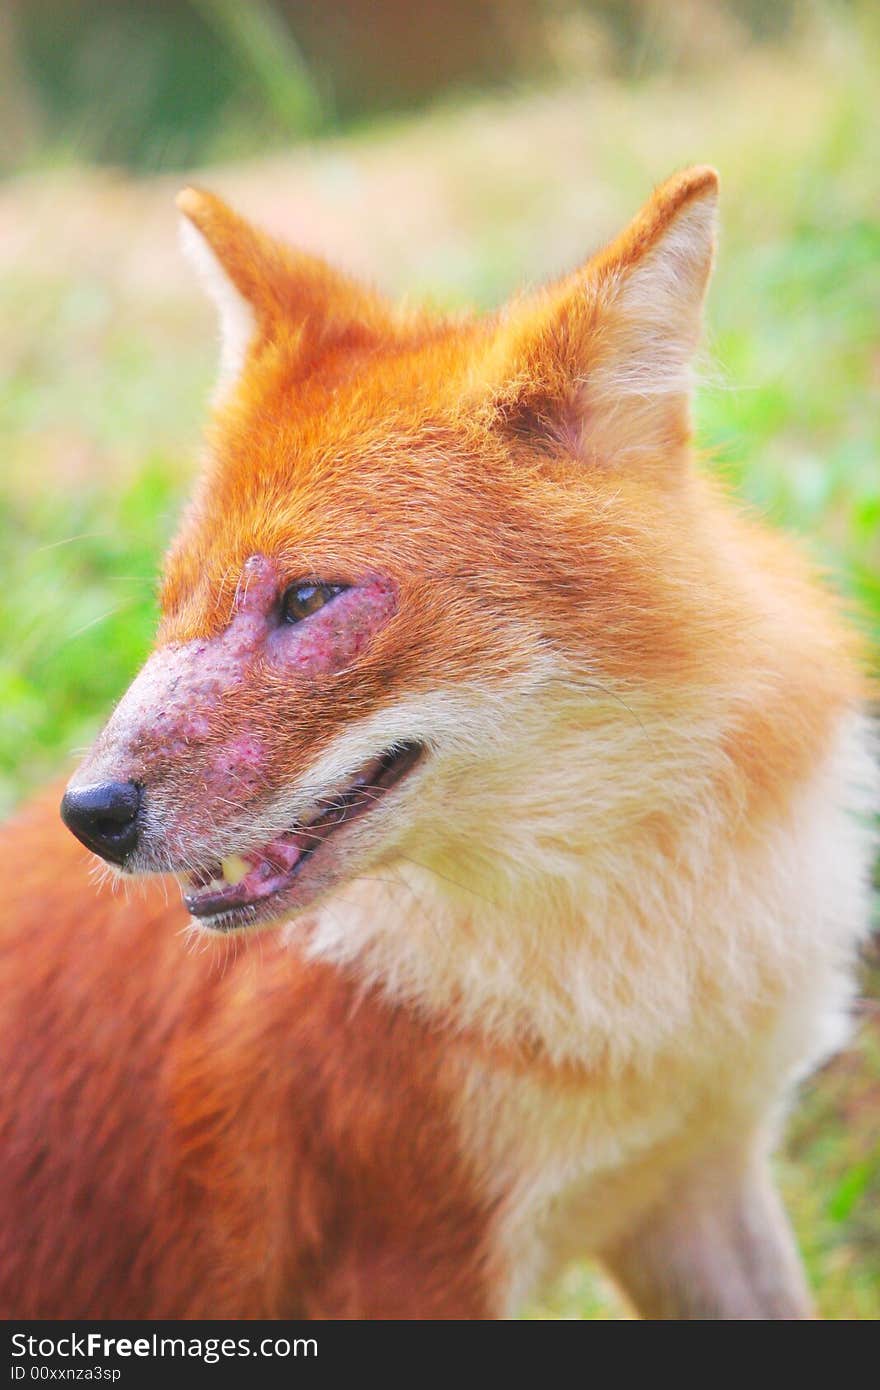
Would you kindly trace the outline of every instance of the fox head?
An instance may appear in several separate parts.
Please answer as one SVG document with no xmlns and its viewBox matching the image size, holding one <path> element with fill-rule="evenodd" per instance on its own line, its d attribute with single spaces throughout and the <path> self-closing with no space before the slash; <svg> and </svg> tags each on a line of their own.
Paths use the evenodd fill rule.
<svg viewBox="0 0 880 1390">
<path fill-rule="evenodd" d="M 667 797 L 662 754 L 645 739 L 645 710 L 679 708 L 713 660 L 731 655 L 711 540 L 696 536 L 699 482 L 690 465 L 690 372 L 713 255 L 717 176 L 697 167 L 663 184 L 627 229 L 572 275 L 487 317 L 442 319 L 400 309 L 311 256 L 292 251 L 252 227 L 211 194 L 188 189 L 179 198 L 186 241 L 220 313 L 222 368 L 203 473 L 165 565 L 157 646 L 69 785 L 61 814 L 86 845 L 129 873 L 175 872 L 193 918 L 217 932 L 290 917 L 341 884 L 408 857 L 473 888 L 502 877 L 514 889 L 539 851 L 546 865 L 655 813 Z"/>
</svg>

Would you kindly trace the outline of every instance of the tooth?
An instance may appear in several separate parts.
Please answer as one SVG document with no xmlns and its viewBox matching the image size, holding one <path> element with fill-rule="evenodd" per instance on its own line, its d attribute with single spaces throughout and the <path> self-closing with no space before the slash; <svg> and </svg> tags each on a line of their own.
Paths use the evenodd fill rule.
<svg viewBox="0 0 880 1390">
<path fill-rule="evenodd" d="M 228 884 L 234 886 L 240 883 L 245 877 L 249 871 L 250 867 L 241 856 L 233 854 L 224 858 L 221 864 L 223 876 Z"/>
</svg>

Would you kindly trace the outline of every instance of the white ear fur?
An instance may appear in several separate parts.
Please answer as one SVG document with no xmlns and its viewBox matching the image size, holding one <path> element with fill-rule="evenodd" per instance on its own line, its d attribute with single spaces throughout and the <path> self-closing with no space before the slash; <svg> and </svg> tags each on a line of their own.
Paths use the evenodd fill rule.
<svg viewBox="0 0 880 1390">
<path fill-rule="evenodd" d="M 180 236 L 184 252 L 195 268 L 218 312 L 221 343 L 219 375 L 214 394 L 214 403 L 219 403 L 228 395 L 240 376 L 248 349 L 256 333 L 257 325 L 253 308 L 232 283 L 206 239 L 185 214 L 181 217 Z"/>
<path fill-rule="evenodd" d="M 622 277 L 614 306 L 615 334 L 620 334 L 620 348 L 626 354 L 628 371 L 615 373 L 618 391 L 637 395 L 687 392 L 691 387 L 691 361 L 701 335 L 702 307 L 714 255 L 716 222 L 717 192 L 713 189 L 686 206 L 661 235 L 656 245 Z"/>
<path fill-rule="evenodd" d="M 688 401 L 693 387 L 693 359 L 701 336 L 703 302 L 713 262 L 716 230 L 717 190 L 713 187 L 694 199 L 677 214 L 652 247 L 635 265 L 619 270 L 608 287 L 604 351 L 598 355 L 581 386 L 581 410 L 584 423 L 584 453 L 597 457 L 634 458 L 655 448 L 672 426 L 672 411 Z"/>
</svg>

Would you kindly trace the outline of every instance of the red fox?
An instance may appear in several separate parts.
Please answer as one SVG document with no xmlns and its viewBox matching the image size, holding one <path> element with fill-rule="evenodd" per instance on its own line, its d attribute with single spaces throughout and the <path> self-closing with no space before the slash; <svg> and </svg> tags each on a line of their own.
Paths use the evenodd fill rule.
<svg viewBox="0 0 880 1390">
<path fill-rule="evenodd" d="M 60 822 L 55 791 L 24 810 L 4 837 L 2 1313 L 19 1318 L 484 1318 L 508 1316 L 577 1254 L 596 1258 L 643 1318 L 799 1318 L 813 1315 L 798 1256 L 768 1174 L 768 1153 L 793 1084 L 842 1042 L 867 904 L 875 788 L 858 641 L 791 547 L 746 516 L 692 461 L 689 381 L 714 250 L 717 174 L 696 167 L 663 184 L 627 229 L 576 272 L 488 317 L 442 319 L 395 307 L 316 258 L 284 248 L 204 191 L 179 196 L 187 242 L 220 313 L 223 358 L 204 472 L 165 565 L 157 646 L 64 793 Z M 92 882 L 93 854 L 146 886 L 126 898 Z M 187 949 L 186 934 L 253 943 L 221 960 Z"/>
</svg>

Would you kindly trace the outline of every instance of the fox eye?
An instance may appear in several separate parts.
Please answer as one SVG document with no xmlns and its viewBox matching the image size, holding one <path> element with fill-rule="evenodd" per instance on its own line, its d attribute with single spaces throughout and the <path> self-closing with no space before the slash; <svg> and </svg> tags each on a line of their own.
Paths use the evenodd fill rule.
<svg viewBox="0 0 880 1390">
<path fill-rule="evenodd" d="M 344 590 L 345 585 L 318 582 L 300 581 L 290 586 L 283 595 L 281 606 L 281 615 L 284 622 L 295 625 L 324 606 L 333 598 Z"/>
</svg>

